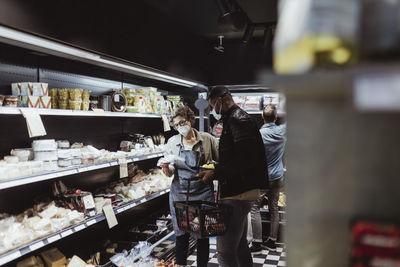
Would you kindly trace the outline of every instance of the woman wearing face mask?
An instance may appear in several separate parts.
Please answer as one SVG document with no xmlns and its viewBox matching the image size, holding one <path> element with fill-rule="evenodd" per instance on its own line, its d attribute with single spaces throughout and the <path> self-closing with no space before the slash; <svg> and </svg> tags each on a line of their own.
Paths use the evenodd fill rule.
<svg viewBox="0 0 400 267">
<path fill-rule="evenodd" d="M 200 132 L 193 128 L 195 117 L 194 112 L 188 107 L 183 107 L 177 110 L 171 121 L 175 130 L 180 134 L 173 136 L 169 139 L 165 149 L 165 154 L 175 155 L 181 157 L 185 161 L 179 161 L 174 164 L 170 164 L 166 163 L 162 165 L 163 170 L 166 175 L 170 176 L 175 175 L 171 187 L 169 203 L 176 239 L 176 263 L 179 265 L 186 265 L 189 243 L 189 235 L 178 228 L 175 210 L 173 206 L 173 201 L 185 201 L 186 197 L 188 181 L 184 179 L 195 177 L 199 171 L 199 167 L 205 164 L 211 163 L 218 160 L 218 143 L 216 139 L 208 133 Z M 213 185 L 204 183 L 199 180 L 190 181 L 190 191 L 189 200 L 195 200 L 214 201 Z M 197 266 L 202 267 L 206 267 L 209 259 L 209 238 L 197 239 Z"/>
</svg>

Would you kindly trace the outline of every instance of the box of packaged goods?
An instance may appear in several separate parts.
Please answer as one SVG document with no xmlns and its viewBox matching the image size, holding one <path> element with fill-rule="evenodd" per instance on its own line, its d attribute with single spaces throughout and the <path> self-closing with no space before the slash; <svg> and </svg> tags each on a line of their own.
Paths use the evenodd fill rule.
<svg viewBox="0 0 400 267">
<path fill-rule="evenodd" d="M 48 84 L 47 83 L 27 82 L 23 82 L 21 83 L 13 83 L 11 84 L 12 94 L 14 96 L 39 96 L 37 97 L 44 96 L 48 96 L 49 94 Z"/>
<path fill-rule="evenodd" d="M 246 98 L 245 96 L 241 96 L 233 95 L 232 97 L 236 105 L 243 109 L 244 107 L 244 103 L 245 105 Z"/>
<path fill-rule="evenodd" d="M 260 110 L 261 108 L 261 96 L 247 96 L 246 99 L 244 106 L 244 109 L 247 110 Z"/>
<path fill-rule="evenodd" d="M 268 105 L 273 105 L 278 106 L 279 104 L 279 93 L 268 93 L 263 95 L 263 108 L 264 108 Z"/>
</svg>

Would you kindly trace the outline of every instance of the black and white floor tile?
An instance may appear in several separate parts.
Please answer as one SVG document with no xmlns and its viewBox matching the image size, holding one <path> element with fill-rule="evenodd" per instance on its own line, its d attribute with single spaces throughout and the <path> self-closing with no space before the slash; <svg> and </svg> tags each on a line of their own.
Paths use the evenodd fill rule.
<svg viewBox="0 0 400 267">
<path fill-rule="evenodd" d="M 279 246 L 276 252 L 272 252 L 267 250 L 263 250 L 262 253 L 253 256 L 253 267 L 279 267 L 286 266 L 286 253 L 283 246 Z M 174 246 L 174 240 L 166 240 L 154 249 L 154 256 L 162 257 L 165 251 L 171 250 Z M 210 259 L 208 267 L 218 267 L 218 263 L 216 249 L 216 238 L 210 238 Z M 196 252 L 192 253 L 188 258 L 187 266 L 196 266 Z"/>
</svg>

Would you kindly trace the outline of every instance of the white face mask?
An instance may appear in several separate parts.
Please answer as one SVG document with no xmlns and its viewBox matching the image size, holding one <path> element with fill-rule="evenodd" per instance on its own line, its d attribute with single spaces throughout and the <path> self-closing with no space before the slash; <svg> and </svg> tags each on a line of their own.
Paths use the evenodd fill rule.
<svg viewBox="0 0 400 267">
<path fill-rule="evenodd" d="M 185 126 L 179 126 L 177 129 L 177 130 L 182 136 L 186 137 L 190 131 L 191 129 L 192 128 L 188 125 L 183 125 Z"/>
<path fill-rule="evenodd" d="M 222 109 L 222 104 L 221 106 L 218 114 L 215 110 L 215 105 L 214 107 L 210 113 L 210 114 L 214 116 L 214 117 L 217 121 L 221 119 L 222 117 L 221 111 Z"/>
</svg>

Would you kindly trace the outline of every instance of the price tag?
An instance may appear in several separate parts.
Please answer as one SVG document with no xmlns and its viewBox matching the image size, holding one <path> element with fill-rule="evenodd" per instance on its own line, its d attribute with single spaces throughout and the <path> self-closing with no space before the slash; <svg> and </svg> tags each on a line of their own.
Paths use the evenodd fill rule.
<svg viewBox="0 0 400 267">
<path fill-rule="evenodd" d="M 141 200 L 140 199 L 140 203 L 143 203 L 147 201 L 145 198 Z"/>
<path fill-rule="evenodd" d="M 111 205 L 106 205 L 103 207 L 103 211 L 107 221 L 109 228 L 111 228 L 117 225 L 118 223 L 118 222 L 115 215 L 114 211 Z"/>
<path fill-rule="evenodd" d="M 125 158 L 121 159 L 119 159 L 120 171 L 120 178 L 123 178 L 128 177 L 128 169 L 127 162 Z"/>
<path fill-rule="evenodd" d="M 65 237 L 72 234 L 73 232 L 70 228 L 69 230 L 62 232 L 61 235 L 63 237 Z"/>
<path fill-rule="evenodd" d="M 114 161 L 110 163 L 110 166 L 115 166 L 119 164 L 117 161 Z"/>
<path fill-rule="evenodd" d="M 92 225 L 96 223 L 96 219 L 92 219 L 94 220 L 91 220 L 87 222 L 86 223 L 87 227 L 88 226 Z"/>
<path fill-rule="evenodd" d="M 21 253 L 18 249 L 18 251 L 12 253 L 0 258 L 0 265 L 2 265 L 13 260 L 18 258 L 21 257 Z"/>
<path fill-rule="evenodd" d="M 83 224 L 82 224 L 78 226 L 77 225 L 74 229 L 76 233 L 77 232 L 86 228 L 87 227 Z"/>
<path fill-rule="evenodd" d="M 161 116 L 163 123 L 164 132 L 170 131 L 171 130 L 170 125 L 168 119 L 166 115 L 161 115 Z"/>
<path fill-rule="evenodd" d="M 44 246 L 44 242 L 42 241 L 38 241 L 40 242 L 37 242 L 29 246 L 30 250 L 33 251 L 38 249 Z"/>
<path fill-rule="evenodd" d="M 93 109 L 93 112 L 97 114 L 103 114 L 106 112 L 102 109 Z"/>
<path fill-rule="evenodd" d="M 119 94 L 115 94 L 114 96 L 114 100 L 115 102 L 119 102 L 120 100 L 120 95 Z"/>
<path fill-rule="evenodd" d="M 154 157 L 154 155 L 149 155 L 145 158 L 149 159 Z"/>
<path fill-rule="evenodd" d="M 141 159 L 137 158 L 134 158 L 133 161 L 139 161 Z"/>
<path fill-rule="evenodd" d="M 48 243 L 51 243 L 56 241 L 60 239 L 61 238 L 59 234 L 56 235 L 48 238 L 47 239 Z"/>
</svg>

